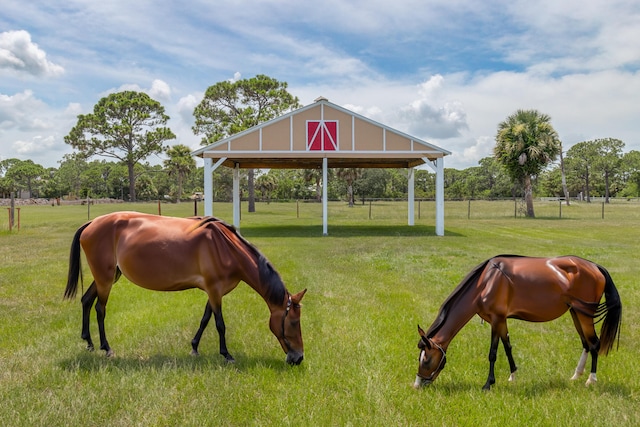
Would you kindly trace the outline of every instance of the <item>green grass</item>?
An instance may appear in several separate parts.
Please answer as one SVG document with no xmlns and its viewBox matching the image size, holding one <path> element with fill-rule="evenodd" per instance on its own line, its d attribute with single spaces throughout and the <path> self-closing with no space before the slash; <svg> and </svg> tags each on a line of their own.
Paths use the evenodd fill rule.
<svg viewBox="0 0 640 427">
<path fill-rule="evenodd" d="M 107 335 L 117 357 L 107 360 L 102 352 L 87 353 L 80 337 L 80 302 L 62 300 L 68 265 L 68 251 L 74 231 L 87 219 L 87 206 L 26 206 L 21 209 L 21 231 L 8 232 L 6 218 L 0 217 L 0 416 L 3 424 L 18 426 L 109 425 L 116 426 L 219 425 L 447 425 L 630 426 L 640 424 L 640 383 L 636 361 L 640 350 L 638 275 L 639 205 L 621 202 L 606 206 L 603 220 L 600 204 L 563 206 L 563 219 L 558 219 L 558 203 L 536 204 L 537 219 L 514 218 L 513 202 L 472 202 L 470 216 L 468 202 L 446 202 L 445 237 L 434 236 L 434 203 L 422 202 L 415 226 L 407 226 L 406 203 L 378 202 L 369 204 L 349 208 L 340 202 L 329 204 L 329 236 L 322 236 L 322 206 L 314 203 L 259 203 L 256 213 L 248 214 L 243 204 L 241 232 L 273 262 L 292 293 L 308 287 L 303 303 L 302 325 L 306 357 L 301 366 L 287 367 L 281 348 L 269 330 L 267 305 L 244 283 L 223 299 L 229 349 L 238 362 L 228 366 L 218 354 L 217 334 L 213 325 L 204 334 L 198 358 L 189 357 L 190 341 L 197 328 L 207 298 L 200 290 L 164 294 L 144 290 L 121 279 L 111 293 L 106 321 Z M 508 365 L 501 347 L 496 365 L 497 383 L 489 393 L 481 392 L 488 370 L 489 326 L 473 318 L 449 346 L 447 367 L 432 386 L 416 391 L 411 388 L 417 367 L 417 323 L 428 328 L 443 300 L 472 267 L 499 252 L 541 256 L 576 254 L 600 263 L 610 271 L 623 300 L 623 324 L 619 350 L 599 359 L 598 384 L 587 389 L 582 381 L 569 381 L 582 349 L 568 314 L 553 322 L 536 324 L 510 320 L 509 328 L 518 370 L 516 383 L 508 383 Z M 90 206 L 90 217 L 125 208 L 157 214 L 157 204 Z M 192 216 L 193 204 L 161 205 L 164 215 Z M 231 221 L 231 207 L 227 204 L 214 204 L 214 214 Z M 95 316 L 91 317 L 92 335 L 98 340 Z M 91 277 L 85 264 L 85 283 Z"/>
</svg>

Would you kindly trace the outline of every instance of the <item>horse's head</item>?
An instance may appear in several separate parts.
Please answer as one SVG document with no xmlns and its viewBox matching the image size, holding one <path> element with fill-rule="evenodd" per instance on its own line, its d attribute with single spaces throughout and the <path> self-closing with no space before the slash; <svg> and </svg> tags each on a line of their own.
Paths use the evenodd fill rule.
<svg viewBox="0 0 640 427">
<path fill-rule="evenodd" d="M 420 351 L 418 361 L 419 361 L 418 372 L 413 387 L 417 389 L 423 386 L 431 384 L 437 377 L 446 364 L 446 353 L 444 349 L 430 338 L 426 334 L 418 325 L 418 331 L 420 335 L 420 340 L 418 343 L 418 347 Z"/>
<path fill-rule="evenodd" d="M 293 365 L 297 365 L 301 363 L 304 357 L 303 342 L 300 324 L 301 309 L 300 302 L 306 291 L 306 289 L 294 295 L 288 294 L 284 305 L 281 309 L 272 311 L 270 319 L 270 328 L 273 333 L 278 339 L 284 351 L 287 355 L 286 362 Z"/>
</svg>

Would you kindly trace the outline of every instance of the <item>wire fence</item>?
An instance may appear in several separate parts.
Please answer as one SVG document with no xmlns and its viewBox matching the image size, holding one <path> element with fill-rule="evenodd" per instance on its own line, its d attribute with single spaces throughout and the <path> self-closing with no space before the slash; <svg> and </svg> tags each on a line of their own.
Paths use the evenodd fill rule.
<svg viewBox="0 0 640 427">
<path fill-rule="evenodd" d="M 48 215 L 79 216 L 79 220 L 88 220 L 104 213 L 125 210 L 133 210 L 155 214 L 184 217 L 195 215 L 204 215 L 204 201 L 195 200 L 178 204 L 164 201 L 111 204 L 102 203 L 81 205 L 24 205 L 14 211 L 13 223 L 10 223 L 10 208 L 1 208 L 0 230 L 14 230 L 30 223 L 33 216 Z M 569 205 L 558 199 L 534 199 L 534 218 L 544 220 L 576 220 L 619 221 L 640 221 L 640 199 L 611 199 L 607 204 L 601 199 L 592 198 L 591 202 L 571 200 Z M 328 201 L 328 214 L 331 223 L 337 221 L 356 224 L 376 223 L 407 225 L 409 204 L 407 200 L 377 199 L 358 200 L 352 207 L 343 201 Z M 524 199 L 476 200 L 444 200 L 444 220 L 469 221 L 494 220 L 528 220 Z M 322 224 L 322 203 L 307 200 L 256 202 L 256 213 L 247 213 L 247 202 L 243 200 L 241 204 L 241 220 L 267 224 L 271 221 L 299 219 L 299 223 Z M 436 203 L 431 199 L 417 199 L 414 204 L 414 219 L 416 224 L 431 225 L 435 223 Z M 213 215 L 229 222 L 233 222 L 233 210 L 231 202 L 213 202 L 212 207 Z"/>
</svg>

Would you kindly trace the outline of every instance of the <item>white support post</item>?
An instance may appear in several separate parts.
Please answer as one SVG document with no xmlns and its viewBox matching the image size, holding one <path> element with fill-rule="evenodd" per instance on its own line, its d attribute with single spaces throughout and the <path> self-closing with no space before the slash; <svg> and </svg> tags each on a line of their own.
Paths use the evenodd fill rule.
<svg viewBox="0 0 640 427">
<path fill-rule="evenodd" d="M 327 179 L 328 175 L 328 159 L 324 156 L 322 166 L 323 164 L 322 180 L 323 184 L 322 197 L 323 226 L 323 234 L 324 236 L 328 235 L 328 183 Z"/>
<path fill-rule="evenodd" d="M 213 176 L 212 178 L 213 169 L 212 164 L 213 162 L 211 158 L 204 158 L 204 211 L 205 216 L 213 216 Z"/>
<path fill-rule="evenodd" d="M 240 175 L 239 164 L 236 163 L 234 168 L 233 175 L 233 224 L 239 231 L 240 227 Z"/>
<path fill-rule="evenodd" d="M 444 236 L 444 230 L 445 232 L 444 223 L 444 158 L 441 157 L 435 160 L 436 168 L 436 235 L 440 236 Z"/>
<path fill-rule="evenodd" d="M 427 158 L 423 158 L 423 160 L 436 174 L 435 190 L 436 214 L 436 235 L 440 236 L 444 236 L 444 158 L 442 157 L 432 161 Z"/>
<path fill-rule="evenodd" d="M 414 220 L 415 214 L 415 193 L 414 189 L 415 183 L 415 177 L 414 168 L 412 167 L 408 169 L 408 225 L 413 226 L 415 222 Z"/>
<path fill-rule="evenodd" d="M 214 164 L 212 164 L 212 158 L 204 158 L 204 216 L 213 216 L 213 172 L 228 158 L 221 158 Z"/>
</svg>

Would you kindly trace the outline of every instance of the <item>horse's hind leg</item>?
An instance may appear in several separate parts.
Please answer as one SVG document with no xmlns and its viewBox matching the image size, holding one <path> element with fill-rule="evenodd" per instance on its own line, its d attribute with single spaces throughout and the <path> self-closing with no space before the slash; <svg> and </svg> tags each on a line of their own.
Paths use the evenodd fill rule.
<svg viewBox="0 0 640 427">
<path fill-rule="evenodd" d="M 204 313 L 200 323 L 200 326 L 198 330 L 191 343 L 192 347 L 191 355 L 198 355 L 198 348 L 202 335 L 208 324 L 211 318 L 213 311 L 211 305 L 207 300 Z"/>
<path fill-rule="evenodd" d="M 600 342 L 596 334 L 592 318 L 586 315 L 582 315 L 574 310 L 570 309 L 574 325 L 581 339 L 583 350 L 574 374 L 571 379 L 574 380 L 578 378 L 583 374 L 585 367 L 587 358 L 589 353 L 591 354 L 592 363 L 590 373 L 585 385 L 589 386 L 597 381 L 596 373 L 597 369 L 598 355 L 600 346 Z"/>
<path fill-rule="evenodd" d="M 96 284 L 97 301 L 95 305 L 96 314 L 101 345 L 100 348 L 106 352 L 106 356 L 110 357 L 114 356 L 114 353 L 107 341 L 104 322 L 106 315 L 106 307 L 110 291 L 112 286 L 121 276 L 121 271 L 116 265 L 115 271 L 111 279 L 107 282 L 110 285 L 102 287 L 102 292 Z"/>
<path fill-rule="evenodd" d="M 585 348 L 584 347 L 576 368 L 574 374 L 571 378 L 571 380 L 575 380 L 579 378 L 584 372 L 585 367 L 587 358 L 589 353 L 587 349 Z"/>
<path fill-rule="evenodd" d="M 97 297 L 97 293 L 95 281 L 94 281 L 87 290 L 84 294 L 81 299 L 82 307 L 82 329 L 81 338 L 87 342 L 87 350 L 92 351 L 94 350 L 94 346 L 91 337 L 89 324 L 90 322 L 90 312 L 93 305 Z"/>
<path fill-rule="evenodd" d="M 95 307 L 101 344 L 100 348 L 106 352 L 106 357 L 111 357 L 115 354 L 107 342 L 104 324 L 104 320 L 106 315 L 106 304 L 102 302 L 99 297 Z"/>
</svg>

